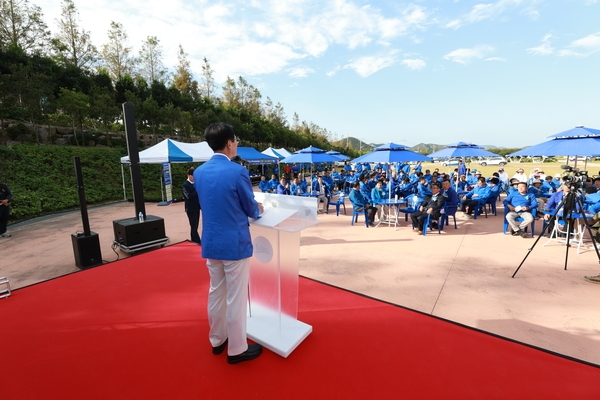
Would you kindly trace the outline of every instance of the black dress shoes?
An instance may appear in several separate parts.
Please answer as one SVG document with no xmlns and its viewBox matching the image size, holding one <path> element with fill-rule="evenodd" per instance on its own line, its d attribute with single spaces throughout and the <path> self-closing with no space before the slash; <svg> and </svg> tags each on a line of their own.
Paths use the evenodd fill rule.
<svg viewBox="0 0 600 400">
<path fill-rule="evenodd" d="M 226 339 L 224 343 L 216 347 L 213 347 L 212 349 L 212 353 L 216 355 L 217 355 L 221 354 L 224 350 L 228 342 L 228 339 Z"/>
<path fill-rule="evenodd" d="M 227 360 L 229 364 L 236 364 L 242 362 L 251 360 L 257 358 L 262 352 L 262 346 L 259 344 L 249 344 L 248 349 L 244 352 L 238 355 L 232 356 L 228 356 Z"/>
</svg>

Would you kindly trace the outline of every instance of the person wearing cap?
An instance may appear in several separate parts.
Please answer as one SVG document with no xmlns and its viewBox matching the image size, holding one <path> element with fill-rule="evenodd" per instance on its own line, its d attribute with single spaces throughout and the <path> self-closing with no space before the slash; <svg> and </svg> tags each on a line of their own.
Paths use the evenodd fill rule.
<svg viewBox="0 0 600 400">
<path fill-rule="evenodd" d="M 547 175 L 543 181 L 542 184 L 541 188 L 543 196 L 548 197 L 555 191 L 555 189 L 552 183 L 553 180 L 552 176 Z"/>
<path fill-rule="evenodd" d="M 507 173 L 505 172 L 504 168 L 500 167 L 498 171 L 500 181 L 507 186 L 509 182 L 509 177 Z"/>
<path fill-rule="evenodd" d="M 478 179 L 478 178 L 477 174 L 481 175 L 478 171 L 477 169 L 472 169 L 470 174 L 467 177 L 467 181 L 470 186 L 474 186 L 477 185 Z"/>
<path fill-rule="evenodd" d="M 429 183 L 431 182 L 432 176 L 429 169 L 427 169 L 426 168 L 425 173 L 423 176 L 427 181 Z"/>
<path fill-rule="evenodd" d="M 529 175 L 528 181 L 531 185 L 531 183 L 535 178 L 536 174 L 539 178 L 539 168 L 536 167 L 531 171 Z"/>
<path fill-rule="evenodd" d="M 478 204 L 484 206 L 485 202 L 486 202 L 490 195 L 490 187 L 486 184 L 486 180 L 484 177 L 480 177 L 475 187 L 465 195 L 465 199 L 463 201 L 461 205 L 461 210 L 466 218 L 472 218 L 474 210 Z"/>
<path fill-rule="evenodd" d="M 558 191 L 562 184 L 562 176 L 560 173 L 556 173 L 553 180 L 552 181 L 552 186 L 553 186 L 555 191 Z"/>
<path fill-rule="evenodd" d="M 418 211 L 411 213 L 410 217 L 412 221 L 413 230 L 420 234 L 423 232 L 424 227 L 424 223 L 428 215 L 431 215 L 431 220 L 436 220 L 440 217 L 446 198 L 441 192 L 441 184 L 437 182 L 431 184 L 431 197 L 421 204 Z"/>
<path fill-rule="evenodd" d="M 517 178 L 519 182 L 527 182 L 528 180 L 527 176 L 525 175 L 524 170 L 523 168 L 518 168 L 515 175 L 514 174 L 513 178 Z"/>
<path fill-rule="evenodd" d="M 519 182 L 518 178 L 511 178 L 510 180 L 509 187 L 507 193 L 509 196 L 512 192 L 516 192 L 518 191 L 517 187 L 520 181 Z"/>
<path fill-rule="evenodd" d="M 527 190 L 527 194 L 528 193 L 534 196 L 538 205 L 538 211 L 542 210 L 544 208 L 544 204 L 542 186 L 542 181 L 538 179 L 534 179 L 532 183 Z"/>
<path fill-rule="evenodd" d="M 519 182 L 518 185 L 517 190 L 510 193 L 503 203 L 505 208 L 509 210 L 506 215 L 506 219 L 511 228 L 511 234 L 514 236 L 526 237 L 525 229 L 534 221 L 533 211 L 538 205 L 534 196 L 527 193 L 527 182 Z M 520 223 L 515 220 L 520 217 L 524 220 Z"/>
</svg>

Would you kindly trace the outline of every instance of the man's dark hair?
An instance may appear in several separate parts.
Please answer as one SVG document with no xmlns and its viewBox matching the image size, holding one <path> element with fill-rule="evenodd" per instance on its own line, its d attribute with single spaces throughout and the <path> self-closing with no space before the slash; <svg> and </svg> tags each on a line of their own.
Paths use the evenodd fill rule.
<svg viewBox="0 0 600 400">
<path fill-rule="evenodd" d="M 432 188 L 435 187 L 439 189 L 441 189 L 441 184 L 437 182 L 433 182 L 431 186 Z"/>
<path fill-rule="evenodd" d="M 600 177 L 596 177 L 595 179 L 594 177 L 594 182 L 599 181 L 600 181 Z"/>
<path fill-rule="evenodd" d="M 495 177 L 490 180 L 494 185 L 498 185 L 500 181 L 499 180 L 497 177 Z"/>
<path fill-rule="evenodd" d="M 481 177 L 477 179 L 479 180 L 477 181 L 481 182 L 486 183 L 486 179 L 485 177 Z"/>
<path fill-rule="evenodd" d="M 205 139 L 209 146 L 213 151 L 218 151 L 223 150 L 226 146 L 229 140 L 235 141 L 235 136 L 233 128 L 231 125 L 221 122 L 217 122 L 209 125 L 206 129 L 204 135 Z"/>
<path fill-rule="evenodd" d="M 190 167 L 187 172 L 187 175 L 193 175 L 195 169 L 193 168 L 195 167 Z"/>
<path fill-rule="evenodd" d="M 360 188 L 360 182 L 356 181 L 358 182 L 354 182 L 353 184 L 353 188 Z"/>
</svg>

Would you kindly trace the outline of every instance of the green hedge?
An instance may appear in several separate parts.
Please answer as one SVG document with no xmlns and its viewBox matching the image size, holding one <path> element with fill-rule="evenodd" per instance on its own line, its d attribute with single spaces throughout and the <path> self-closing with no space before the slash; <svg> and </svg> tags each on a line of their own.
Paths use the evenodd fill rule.
<svg viewBox="0 0 600 400">
<path fill-rule="evenodd" d="M 42 215 L 78 208 L 79 204 L 73 157 L 79 156 L 81 160 L 86 200 L 89 205 L 100 204 L 124 199 L 120 158 L 127 154 L 124 148 L 92 148 L 65 146 L 39 146 L 22 144 L 12 147 L 0 146 L 0 182 L 7 184 L 13 193 L 13 199 L 11 205 L 11 220 L 20 220 Z M 151 164 L 142 164 L 141 168 L 145 201 L 156 202 L 161 201 L 161 179 L 162 165 Z M 173 197 L 178 200 L 181 196 L 180 188 L 186 178 L 186 171 L 193 163 L 172 164 Z M 132 194 L 129 167 L 125 166 L 125 184 L 128 200 L 132 200 Z"/>
</svg>

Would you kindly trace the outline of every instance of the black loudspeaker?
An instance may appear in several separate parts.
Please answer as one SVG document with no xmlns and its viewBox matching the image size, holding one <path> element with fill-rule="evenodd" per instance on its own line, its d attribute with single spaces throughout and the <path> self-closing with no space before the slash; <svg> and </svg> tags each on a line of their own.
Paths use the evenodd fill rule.
<svg viewBox="0 0 600 400">
<path fill-rule="evenodd" d="M 163 218 L 150 215 L 147 215 L 144 221 L 140 223 L 137 218 L 132 218 L 113 221 L 114 235 L 115 241 L 124 246 L 129 247 L 147 243 L 166 238 L 164 222 Z"/>
<path fill-rule="evenodd" d="M 81 269 L 96 266 L 102 264 L 102 258 L 100 248 L 99 235 L 91 231 L 89 235 L 71 235 L 73 246 L 76 266 Z"/>
</svg>

